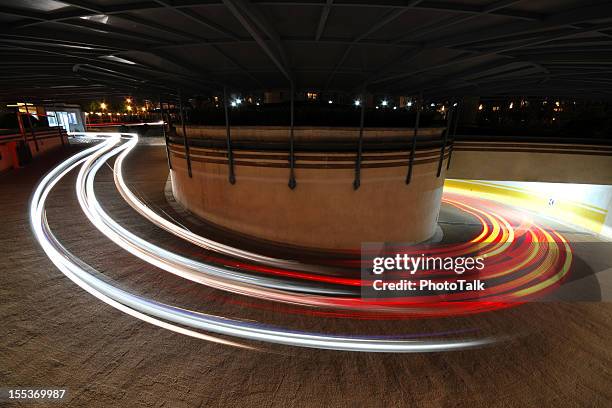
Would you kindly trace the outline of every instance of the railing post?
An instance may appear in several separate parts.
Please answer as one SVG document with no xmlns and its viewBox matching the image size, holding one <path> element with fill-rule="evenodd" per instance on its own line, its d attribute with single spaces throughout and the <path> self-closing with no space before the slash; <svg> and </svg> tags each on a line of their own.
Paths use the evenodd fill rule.
<svg viewBox="0 0 612 408">
<path fill-rule="evenodd" d="M 449 101 L 449 107 L 447 111 L 447 126 L 443 136 L 442 145 L 440 150 L 440 154 L 437 172 L 437 176 L 435 177 L 440 177 L 441 173 L 444 156 L 449 134 L 451 130 L 452 119 L 453 115 L 452 102 Z"/>
<path fill-rule="evenodd" d="M 172 170 L 172 165 L 170 156 L 170 152 L 168 142 L 169 141 L 168 134 L 166 130 L 166 124 L 164 116 L 163 101 L 160 94 L 159 100 L 160 106 L 160 112 L 162 124 L 162 134 L 164 138 L 165 144 L 165 148 L 167 155 L 167 161 L 169 169 Z"/>
<path fill-rule="evenodd" d="M 190 154 L 189 145 L 184 117 L 182 97 L 180 89 L 178 93 L 179 102 L 180 118 L 183 132 L 184 146 L 185 153 L 186 157 L 188 172 L 189 177 L 192 178 L 192 172 Z"/>
<path fill-rule="evenodd" d="M 454 146 L 458 124 L 462 107 L 460 100 L 457 104 L 455 115 L 454 125 L 453 130 L 452 137 L 449 149 L 449 152 L 446 169 L 448 170 L 450 167 L 451 160 L 453 151 L 454 150 Z"/>
<path fill-rule="evenodd" d="M 39 146 L 36 137 L 31 118 L 30 116 L 27 101 L 24 105 L 26 110 L 26 115 L 27 117 L 30 130 L 35 146 L 35 149 L 38 153 L 39 149 Z"/>
<path fill-rule="evenodd" d="M 421 119 L 421 103 L 423 98 L 420 94 L 417 99 L 415 108 L 416 110 L 416 115 L 414 119 L 414 132 L 412 135 L 412 144 L 410 148 L 410 155 L 408 159 L 408 174 L 406 174 L 406 184 L 409 184 L 412 179 L 412 168 L 414 165 L 414 158 L 416 154 L 417 135 L 419 132 L 419 122 Z"/>
<path fill-rule="evenodd" d="M 226 135 L 226 140 L 228 160 L 229 180 L 230 184 L 235 184 L 236 180 L 234 172 L 234 164 L 232 148 L 231 139 L 231 135 L 229 118 L 228 105 L 227 90 L 224 85 L 223 91 L 224 107 L 225 113 Z"/>
<path fill-rule="evenodd" d="M 416 152 L 417 140 L 417 136 L 419 128 L 420 117 L 421 113 L 422 97 L 420 94 L 416 102 L 416 113 L 414 131 L 413 135 L 411 148 L 410 152 L 408 170 L 405 182 L 408 185 L 411 181 L 412 175 L 415 156 Z"/>
<path fill-rule="evenodd" d="M 361 169 L 363 142 L 364 121 L 365 111 L 365 103 L 366 105 L 365 96 L 365 89 L 360 96 L 360 109 L 361 107 L 360 116 L 360 123 L 358 145 L 357 156 L 355 164 L 355 176 L 353 186 L 354 190 L 356 190 L 360 187 Z"/>
<path fill-rule="evenodd" d="M 295 189 L 296 185 L 297 185 L 295 177 L 295 166 L 294 143 L 294 97 L 295 91 L 293 81 L 291 84 L 290 109 L 290 155 L 289 159 L 290 173 L 289 181 L 288 185 L 290 189 Z"/>
</svg>

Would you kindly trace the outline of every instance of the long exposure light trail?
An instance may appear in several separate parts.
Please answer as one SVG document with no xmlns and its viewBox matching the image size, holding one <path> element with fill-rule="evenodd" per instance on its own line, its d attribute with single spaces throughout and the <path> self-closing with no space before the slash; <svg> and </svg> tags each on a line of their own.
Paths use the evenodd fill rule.
<svg viewBox="0 0 612 408">
<path fill-rule="evenodd" d="M 442 303 L 438 297 L 421 296 L 381 302 L 358 298 L 303 295 L 283 291 L 287 289 L 294 292 L 338 294 L 342 291 L 317 288 L 299 281 L 291 283 L 267 280 L 259 276 L 245 275 L 229 269 L 199 262 L 162 249 L 136 236 L 123 228 L 104 212 L 95 198 L 94 187 L 95 174 L 107 159 L 123 150 L 122 157 L 137 144 L 136 137 L 111 151 L 97 154 L 97 158 L 90 158 L 87 172 L 82 169 L 77 188 L 82 208 L 94 224 L 112 240 L 143 260 L 179 276 L 219 289 L 267 300 L 300 305 L 388 313 L 395 312 L 404 316 L 411 311 L 417 316 L 437 316 L 465 314 L 508 307 L 507 302 L 517 302 L 526 299 L 527 294 L 536 294 L 538 290 L 521 290 L 522 298 L 512 291 L 531 282 L 526 278 L 521 278 L 493 288 L 475 299 L 464 293 L 447 295 Z M 537 260 L 542 263 L 529 276 L 535 282 L 558 269 L 555 242 L 547 239 L 551 245 L 538 243 L 534 251 L 526 240 L 506 253 L 503 252 L 515 241 L 515 233 L 508 221 L 491 211 L 484 211 L 456 200 L 445 198 L 446 202 L 474 215 L 483 222 L 483 231 L 490 231 L 490 234 L 483 234 L 468 243 L 441 247 L 435 250 L 450 255 L 468 254 L 476 249 L 481 250 L 483 255 L 494 261 L 489 269 L 499 271 L 495 274 L 488 273 L 486 279 L 504 276 L 522 267 L 535 265 Z M 519 237 L 527 230 L 535 242 L 543 235 L 540 227 L 530 230 L 532 224 L 521 219 L 520 226 L 524 226 L 524 230 L 519 230 Z M 245 270 L 290 276 L 292 271 L 264 269 L 258 266 L 243 264 Z M 122 177 L 121 166 L 115 166 L 115 178 L 127 189 Z M 547 285 L 537 284 L 540 291 L 548 290 L 557 280 L 549 280 Z M 297 278 L 319 280 L 321 275 L 302 274 Z M 562 278 L 568 269 L 564 266 L 558 276 Z M 571 251 L 566 249 L 567 259 L 571 258 Z"/>
<path fill-rule="evenodd" d="M 209 315 L 164 304 L 129 293 L 114 286 L 95 276 L 98 272 L 65 249 L 57 240 L 51 231 L 46 220 L 45 203 L 54 186 L 67 174 L 83 162 L 83 167 L 79 173 L 77 185 L 81 185 L 79 200 L 88 199 L 83 192 L 94 188 L 87 183 L 84 189 L 81 184 L 86 180 L 92 180 L 83 169 L 99 167 L 101 162 L 95 162 L 101 157 L 108 157 L 108 153 L 120 140 L 119 134 L 111 134 L 108 140 L 81 152 L 61 163 L 45 176 L 35 189 L 30 206 L 30 219 L 34 235 L 51 261 L 70 279 L 89 293 L 113 307 L 139 319 L 176 332 L 229 345 L 244 346 L 238 343 L 210 336 L 168 323 L 167 321 L 219 334 L 260 341 L 296 346 L 338 350 L 372 352 L 417 352 L 454 350 L 481 346 L 493 342 L 492 338 L 468 340 L 389 340 L 366 337 L 353 337 L 329 335 L 261 327 L 254 323 Z M 90 214 L 95 220 L 96 215 Z"/>
<path fill-rule="evenodd" d="M 480 304 L 474 303 L 467 307 L 457 304 L 449 305 L 456 313 L 489 310 L 503 306 L 500 302 L 521 300 L 516 293 L 510 295 L 512 290 L 530 282 L 529 277 L 535 281 L 557 270 L 556 240 L 539 227 L 521 218 L 517 236 L 514 229 L 506 219 L 493 211 L 484 211 L 457 200 L 445 198 L 444 201 L 478 218 L 484 227 L 482 233 L 469 243 L 442 247 L 437 250 L 453 256 L 474 252 L 475 248 L 479 249 L 483 257 L 495 260 L 501 256 L 511 259 L 499 260 L 488 269 L 499 271 L 495 274 L 488 273 L 482 277 L 488 279 L 497 278 L 509 274 L 532 264 L 537 255 L 542 255 L 546 261 L 527 276 L 496 287 L 483 296 L 479 296 Z M 431 298 L 421 297 L 401 300 L 393 303 L 383 303 L 352 298 L 333 298 L 290 294 L 243 287 L 237 289 L 219 281 L 212 281 L 184 271 L 194 266 L 197 271 L 207 273 L 212 266 L 165 252 L 154 246 L 153 254 L 163 253 L 166 259 L 174 265 L 165 269 L 174 273 L 179 270 L 178 274 L 192 280 L 211 285 L 218 288 L 265 299 L 310 306 L 357 309 L 374 308 L 379 311 L 393 312 L 393 307 L 406 306 L 424 308 L 422 302 L 429 303 L 425 306 L 433 307 Z M 285 266 L 291 262 L 270 258 L 262 258 L 257 255 L 219 244 L 209 239 L 203 238 L 180 226 L 174 224 L 158 215 L 138 199 L 129 189 L 123 178 L 122 163 L 136 143 L 134 140 L 127 144 L 115 163 L 114 170 L 115 183 L 122 195 L 133 208 L 157 225 L 174 234 L 200 246 L 211 248 L 221 248 L 221 252 L 266 263 Z M 140 243 L 134 241 L 134 236 L 124 230 L 101 210 L 95 199 L 91 204 L 101 219 L 118 231 L 120 237 L 129 237 L 132 245 L 141 246 L 135 255 L 140 257 L 149 244 L 145 241 Z M 319 275 L 297 274 L 284 270 L 278 270 L 245 264 L 240 264 L 247 270 L 312 280 L 328 282 L 335 278 Z M 566 261 L 556 276 L 563 277 L 571 260 L 571 250 L 559 235 L 555 233 L 565 247 Z M 318 293 L 310 288 L 296 283 L 276 288 L 302 292 Z M 515 246 L 516 238 L 525 234 L 534 242 L 532 249 L 529 245 L 530 240 Z M 448 300 L 470 300 L 466 294 L 456 294 L 445 297 Z M 340 278 L 335 283 L 353 285 L 354 281 Z M 217 271 L 212 275 L 231 277 L 231 273 Z M 521 294 L 535 294 L 537 290 L 521 290 Z M 89 196 L 94 197 L 92 180 L 89 187 L 90 192 Z M 550 288 L 539 283 L 536 287 L 542 290 Z M 257 285 L 261 276 L 249 281 Z M 554 284 L 558 279 L 547 280 L 549 286 Z M 396 312 L 406 312 L 406 308 L 398 308 Z M 542 237 L 546 238 L 543 243 L 536 242 Z M 273 285 L 259 284 L 259 286 L 275 287 Z M 440 309 L 436 307 L 437 313 L 444 313 Z M 541 247 L 545 247 L 545 251 L 540 251 Z M 432 313 L 425 310 L 421 311 L 425 313 Z"/>
</svg>

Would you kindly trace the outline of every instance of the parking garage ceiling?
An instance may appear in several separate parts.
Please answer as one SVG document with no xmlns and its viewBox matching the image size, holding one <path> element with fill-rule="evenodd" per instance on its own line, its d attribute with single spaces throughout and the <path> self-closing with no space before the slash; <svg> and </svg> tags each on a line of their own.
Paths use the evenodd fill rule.
<svg viewBox="0 0 612 408">
<path fill-rule="evenodd" d="M 576 0 L 506 0 L 386 1 L 342 0 L 297 1 L 83 0 L 64 1 L 46 0 L 0 0 L 0 99 L 11 100 L 23 98 L 69 100 L 113 95 L 174 93 L 179 88 L 186 94 L 217 92 L 224 87 L 243 92 L 294 87 L 299 90 L 367 92 L 391 94 L 417 94 L 446 96 L 475 95 L 585 95 L 608 98 L 612 90 L 612 2 Z"/>
</svg>

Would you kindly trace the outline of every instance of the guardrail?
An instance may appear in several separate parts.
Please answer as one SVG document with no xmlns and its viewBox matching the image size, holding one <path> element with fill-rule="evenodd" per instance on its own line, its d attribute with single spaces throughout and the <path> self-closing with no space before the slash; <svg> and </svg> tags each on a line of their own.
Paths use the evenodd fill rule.
<svg viewBox="0 0 612 408">
<path fill-rule="evenodd" d="M 13 167 L 20 167 L 28 163 L 33 157 L 53 148 L 58 145 L 65 146 L 67 134 L 63 128 L 59 127 L 32 128 L 26 133 L 16 132 L 6 132 L 0 135 L 0 170 L 4 170 Z M 59 137 L 60 143 L 56 142 Z"/>
<path fill-rule="evenodd" d="M 229 163 L 226 140 L 214 139 L 183 137 L 175 133 L 168 136 L 169 153 L 183 158 L 190 163 L 194 160 L 206 161 L 230 166 L 243 165 L 290 168 L 292 178 L 296 176 L 291 169 L 300 168 L 312 168 L 316 166 L 328 168 L 355 168 L 354 189 L 359 187 L 362 168 L 407 166 L 406 184 L 410 183 L 413 166 L 417 164 L 438 162 L 436 176 L 440 178 L 442 171 L 442 163 L 449 155 L 455 139 L 444 134 L 440 136 L 417 136 L 413 134 L 402 139 L 382 140 L 360 138 L 356 141 L 339 141 L 327 140 L 314 142 L 292 141 L 232 140 L 232 162 Z M 315 164 L 316 161 L 325 161 L 326 163 Z M 295 184 L 289 183 L 290 188 L 295 188 Z M 287 162 L 288 154 L 291 159 Z"/>
</svg>

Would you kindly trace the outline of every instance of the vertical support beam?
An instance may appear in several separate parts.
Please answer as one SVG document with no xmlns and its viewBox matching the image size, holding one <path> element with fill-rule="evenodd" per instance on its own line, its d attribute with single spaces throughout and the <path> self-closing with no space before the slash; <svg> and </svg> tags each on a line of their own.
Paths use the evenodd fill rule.
<svg viewBox="0 0 612 408">
<path fill-rule="evenodd" d="M 17 114 L 18 123 L 20 131 L 20 133 L 22 136 L 24 143 L 28 144 L 27 143 L 27 137 L 25 131 L 25 129 L 23 123 L 22 115 L 18 108 L 16 108 L 17 110 L 16 114 Z"/>
<path fill-rule="evenodd" d="M 365 89 L 360 96 L 360 124 L 358 144 L 357 156 L 355 164 L 355 176 L 353 186 L 354 190 L 356 190 L 360 187 L 361 169 L 363 142 L 364 120 L 366 99 L 365 96 Z"/>
<path fill-rule="evenodd" d="M 62 146 L 65 146 L 64 140 L 62 132 L 62 128 L 59 119 L 59 115 L 58 117 L 57 111 L 54 111 L 54 114 L 57 124 L 58 131 Z"/>
<path fill-rule="evenodd" d="M 224 85 L 223 91 L 224 107 L 225 114 L 226 134 L 226 142 L 228 161 L 229 181 L 231 184 L 235 184 L 236 180 L 235 178 L 233 154 L 231 140 L 231 135 L 229 117 L 229 110 L 227 93 L 227 89 Z"/>
<path fill-rule="evenodd" d="M 289 159 L 290 173 L 289 182 L 288 184 L 290 189 L 294 189 L 296 187 L 295 170 L 294 142 L 294 98 L 295 92 L 294 85 L 295 84 L 291 83 L 290 109 L 290 154 Z"/>
<path fill-rule="evenodd" d="M 170 156 L 170 152 L 168 142 L 169 142 L 168 137 L 168 133 L 166 129 L 166 124 L 164 116 L 163 101 L 160 94 L 159 100 L 160 106 L 160 112 L 162 124 L 162 133 L 165 143 L 165 148 L 167 156 L 167 161 L 169 169 L 172 170 L 172 165 Z"/>
<path fill-rule="evenodd" d="M 441 174 L 443 161 L 449 134 L 451 131 L 452 119 L 453 115 L 452 102 L 449 102 L 449 106 L 447 112 L 447 124 L 446 129 L 443 136 L 441 149 L 440 150 L 440 154 L 437 172 L 437 176 L 435 177 L 440 177 Z"/>
<path fill-rule="evenodd" d="M 184 143 L 184 148 L 187 164 L 188 174 L 191 179 L 192 174 L 190 154 L 189 145 L 184 117 L 182 97 L 180 90 L 178 93 L 179 102 L 180 118 L 182 127 Z"/>
<path fill-rule="evenodd" d="M 421 111 L 422 103 L 422 97 L 420 94 L 417 100 L 415 108 L 416 110 L 415 124 L 414 129 L 411 147 L 409 158 L 409 163 L 408 170 L 405 182 L 406 184 L 410 184 L 412 176 L 417 144 L 417 136 L 419 128 Z"/>
<path fill-rule="evenodd" d="M 39 147 L 34 130 L 32 121 L 30 116 L 27 101 L 24 105 L 26 110 L 26 114 L 32 137 L 33 140 L 35 145 L 35 149 L 38 153 Z"/>
<path fill-rule="evenodd" d="M 456 108 L 454 124 L 453 128 L 452 137 L 449 149 L 449 154 L 447 162 L 447 166 L 446 169 L 448 170 L 450 167 L 451 160 L 453 151 L 454 150 L 454 146 L 458 124 L 460 117 L 462 106 L 461 102 L 460 101 L 456 103 L 458 104 Z"/>
</svg>

